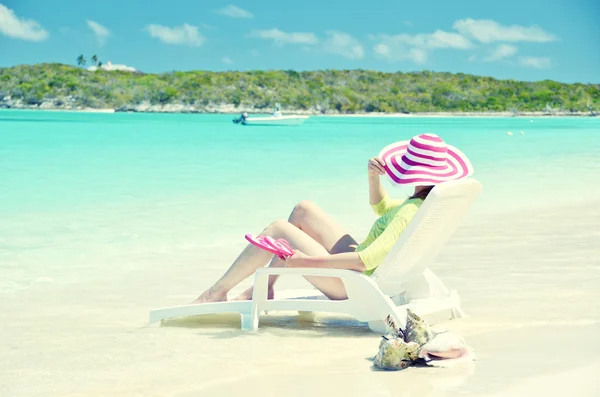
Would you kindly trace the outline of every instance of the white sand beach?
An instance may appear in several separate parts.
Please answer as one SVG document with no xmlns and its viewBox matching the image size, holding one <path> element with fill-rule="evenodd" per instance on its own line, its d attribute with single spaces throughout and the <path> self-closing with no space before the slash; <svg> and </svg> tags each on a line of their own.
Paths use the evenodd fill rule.
<svg viewBox="0 0 600 397">
<path fill-rule="evenodd" d="M 576 388 L 578 396 L 597 396 L 600 391 L 598 379 L 600 344 L 600 261 L 599 256 L 600 200 L 593 200 L 582 206 L 510 213 L 502 216 L 471 216 L 443 252 L 434 270 L 453 288 L 459 289 L 468 318 L 450 321 L 443 325 L 459 334 L 476 350 L 478 359 L 470 365 L 450 369 L 410 368 L 402 372 L 373 372 L 369 359 L 376 353 L 379 337 L 354 320 L 320 315 L 314 321 L 298 319 L 290 313 L 262 319 L 260 332 L 248 335 L 239 330 L 239 318 L 227 315 L 172 321 L 166 327 L 144 326 L 148 309 L 157 303 L 174 304 L 190 301 L 220 269 L 196 269 L 182 265 L 190 251 L 138 273 L 135 268 L 124 269 L 118 280 L 106 276 L 63 286 L 41 279 L 30 280 L 38 286 L 36 294 L 19 294 L 19 299 L 3 299 L 1 312 L 7 315 L 0 331 L 2 359 L 1 396 L 226 396 L 239 393 L 249 396 L 300 396 L 308 394 L 338 396 L 452 396 L 559 396 Z M 569 219 L 556 215 L 569 212 Z M 101 296 L 88 291 L 103 290 Z"/>
</svg>

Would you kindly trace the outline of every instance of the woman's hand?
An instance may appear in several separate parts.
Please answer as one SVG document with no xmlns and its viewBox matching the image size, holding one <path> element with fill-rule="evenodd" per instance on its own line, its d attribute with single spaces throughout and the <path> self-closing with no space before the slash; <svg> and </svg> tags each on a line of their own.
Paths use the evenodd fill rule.
<svg viewBox="0 0 600 397">
<path fill-rule="evenodd" d="M 385 190 L 381 184 L 380 176 L 385 174 L 385 162 L 379 157 L 374 157 L 370 159 L 369 158 L 368 167 L 369 199 L 370 205 L 375 205 L 379 203 L 383 199 L 386 194 Z"/>
<path fill-rule="evenodd" d="M 291 268 L 296 267 L 300 264 L 301 261 L 309 257 L 309 256 L 305 254 L 300 251 L 294 250 L 294 255 L 290 257 L 285 260 L 286 266 Z"/>
<path fill-rule="evenodd" d="M 385 169 L 384 168 L 385 164 L 383 160 L 379 157 L 374 157 L 368 160 L 368 169 L 369 175 L 373 175 L 373 176 L 386 174 L 385 173 Z"/>
</svg>

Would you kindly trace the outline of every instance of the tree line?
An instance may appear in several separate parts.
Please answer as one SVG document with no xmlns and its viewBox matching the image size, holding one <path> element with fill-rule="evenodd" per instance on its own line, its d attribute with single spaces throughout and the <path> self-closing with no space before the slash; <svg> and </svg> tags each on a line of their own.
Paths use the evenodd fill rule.
<svg viewBox="0 0 600 397">
<path fill-rule="evenodd" d="M 245 109 L 269 109 L 278 101 L 284 111 L 299 110 L 326 113 L 419 112 L 487 112 L 509 111 L 514 112 L 559 110 L 567 112 L 592 112 L 600 109 L 600 86 L 596 84 L 567 84 L 549 80 L 534 82 L 495 79 L 491 77 L 426 71 L 406 73 L 388 73 L 366 70 L 322 70 L 314 71 L 274 70 L 238 72 L 180 71 L 158 74 L 135 72 L 98 70 L 94 71 L 63 64 L 35 64 L 0 69 L 0 102 L 5 95 L 34 106 L 48 100 L 58 104 L 65 101 L 75 105 L 96 108 L 123 108 L 143 103 L 160 105 L 173 104 L 189 105 L 202 111 L 205 107 L 230 104 Z M 94 54 L 90 59 L 97 67 L 102 64 Z M 76 60 L 83 67 L 87 60 L 81 55 Z"/>
</svg>

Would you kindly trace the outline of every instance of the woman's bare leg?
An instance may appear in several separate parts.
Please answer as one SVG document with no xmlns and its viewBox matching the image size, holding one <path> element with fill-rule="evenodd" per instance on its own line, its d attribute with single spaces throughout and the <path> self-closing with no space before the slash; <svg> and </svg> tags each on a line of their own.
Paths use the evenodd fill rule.
<svg viewBox="0 0 600 397">
<path fill-rule="evenodd" d="M 279 277 L 278 275 L 270 275 L 268 283 L 268 299 L 274 299 L 274 285 Z M 233 300 L 251 300 L 253 293 L 253 287 L 251 286 Z M 273 257 L 268 267 L 286 267 L 285 263 L 277 257 Z"/>
<path fill-rule="evenodd" d="M 210 288 L 200 295 L 193 303 L 200 303 L 226 301 L 228 292 L 247 277 L 254 273 L 258 268 L 262 267 L 272 259 L 273 255 L 266 251 L 258 248 L 249 243 L 222 277 Z M 269 230 L 269 226 L 264 231 L 266 232 Z"/>
<path fill-rule="evenodd" d="M 194 301 L 194 303 L 214 302 L 227 300 L 227 293 L 234 287 L 257 270 L 265 265 L 274 257 L 270 253 L 249 244 L 222 277 L 210 288 Z M 328 254 L 327 250 L 310 236 L 289 222 L 281 220 L 273 222 L 260 234 L 270 236 L 276 239 L 283 238 L 287 240 L 293 248 L 311 256 L 322 256 Z M 323 277 L 306 277 L 312 284 L 331 299 L 346 299 L 346 293 L 342 282 L 339 278 Z"/>
<path fill-rule="evenodd" d="M 311 201 L 300 201 L 294 208 L 287 221 L 307 234 L 321 245 L 331 254 L 346 252 L 353 252 L 357 242 L 345 231 L 343 227 L 321 208 Z M 252 297 L 253 288 L 250 287 L 236 298 L 236 300 L 250 300 Z M 269 299 L 273 299 L 273 287 L 279 276 L 270 276 L 269 283 Z M 324 277 L 305 277 L 310 282 L 318 289 Z M 275 257 L 271 262 L 270 267 L 282 267 L 286 264 Z"/>
<path fill-rule="evenodd" d="M 324 247 L 331 254 L 347 252 L 353 252 L 358 243 L 349 235 L 341 225 L 326 212 L 313 202 L 304 200 L 298 203 L 290 215 L 289 222 L 310 236 Z"/>
</svg>

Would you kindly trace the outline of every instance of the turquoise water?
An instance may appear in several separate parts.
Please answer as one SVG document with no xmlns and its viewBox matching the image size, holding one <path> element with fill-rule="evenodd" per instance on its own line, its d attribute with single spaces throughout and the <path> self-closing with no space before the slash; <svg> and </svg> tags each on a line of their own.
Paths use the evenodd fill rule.
<svg viewBox="0 0 600 397">
<path fill-rule="evenodd" d="M 89 206 L 140 201 L 166 200 L 184 195 L 203 196 L 207 201 L 224 194 L 244 195 L 279 188 L 299 194 L 324 189 L 331 184 L 351 187 L 362 194 L 366 161 L 388 143 L 425 132 L 435 132 L 448 142 L 460 148 L 471 158 L 476 170 L 476 177 L 484 182 L 500 179 L 498 173 L 517 183 L 527 180 L 531 189 L 538 190 L 552 182 L 569 186 L 573 179 L 594 179 L 598 166 L 597 155 L 600 151 L 600 119 L 584 118 L 541 118 L 532 120 L 523 118 L 399 118 L 394 119 L 356 118 L 313 118 L 300 127 L 241 127 L 230 122 L 232 116 L 131 114 L 103 114 L 3 111 L 0 116 L 0 214 L 60 211 Z"/>
<path fill-rule="evenodd" d="M 549 374 L 564 367 L 556 365 L 556 345 L 566 350 L 557 356 L 571 355 L 573 345 L 565 345 L 563 340 L 577 340 L 582 364 L 598 358 L 590 347 L 597 337 L 597 324 L 584 336 L 576 328 L 599 322 L 598 203 L 600 196 L 600 118 L 363 118 L 313 117 L 300 127 L 244 127 L 230 123 L 233 116 L 209 115 L 108 114 L 19 111 L 0 111 L 0 312 L 5 320 L 0 328 L 0 395 L 38 396 L 139 395 L 179 396 L 220 395 L 209 391 L 232 385 L 247 395 L 245 381 L 275 374 L 263 384 L 279 379 L 295 380 L 298 373 L 325 376 L 324 385 L 336 385 L 330 376 L 361 380 L 348 389 L 367 387 L 370 394 L 391 395 L 413 384 L 415 395 L 427 390 L 450 390 L 449 395 L 479 396 L 497 391 L 536 371 Z M 297 323 L 295 317 L 266 319 L 259 335 L 245 335 L 237 331 L 240 319 L 185 323 L 180 327 L 143 327 L 149 309 L 190 302 L 222 273 L 245 246 L 244 233 L 258 233 L 269 221 L 286 217 L 296 201 L 312 199 L 340 221 L 357 240 L 365 236 L 375 218 L 368 205 L 366 162 L 387 144 L 426 132 L 435 133 L 467 154 L 484 189 L 468 220 L 438 258 L 434 270 L 449 287 L 459 289 L 464 308 L 471 319 L 451 321 L 478 351 L 477 372 L 465 386 L 447 386 L 438 371 L 386 374 L 370 371 L 367 357 L 374 355 L 380 338 L 360 324 L 335 321 Z M 281 280 L 277 287 L 298 286 L 304 281 Z M 391 195 L 406 195 L 410 191 L 387 186 Z M 505 346 L 506 335 L 510 335 L 511 350 Z"/>
<path fill-rule="evenodd" d="M 426 132 L 434 132 L 467 154 L 475 166 L 475 177 L 484 184 L 484 192 L 473 211 L 480 214 L 505 213 L 526 208 L 539 209 L 599 196 L 600 118 L 357 118 L 313 117 L 300 127 L 246 127 L 232 124 L 230 115 L 101 114 L 17 111 L 1 111 L 0 122 L 0 268 L 5 270 L 2 282 L 12 287 L 4 291 L 20 290 L 38 278 L 61 275 L 61 280 L 98 277 L 97 266 L 116 272 L 148 266 L 157 251 L 173 256 L 187 251 L 194 259 L 203 248 L 236 247 L 210 267 L 215 274 L 229 262 L 245 241 L 239 236 L 260 230 L 273 219 L 286 218 L 295 203 L 303 199 L 315 200 L 360 239 L 367 233 L 373 218 L 367 203 L 366 162 L 387 144 Z M 107 268 L 105 255 L 114 255 L 113 261 L 124 265 Z M 405 195 L 410 191 L 388 187 L 392 195 Z M 72 268 L 89 268 L 90 273 L 72 273 Z"/>
</svg>

